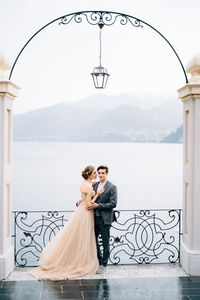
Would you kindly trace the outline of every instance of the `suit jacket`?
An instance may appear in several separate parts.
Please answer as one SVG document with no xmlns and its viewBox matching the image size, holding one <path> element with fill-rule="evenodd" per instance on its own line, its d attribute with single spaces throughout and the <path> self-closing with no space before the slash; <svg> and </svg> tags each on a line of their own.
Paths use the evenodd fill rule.
<svg viewBox="0 0 200 300">
<path fill-rule="evenodd" d="M 103 221 L 105 225 L 110 225 L 113 221 L 113 208 L 115 208 L 117 204 L 117 189 L 115 185 L 108 181 L 107 181 L 104 187 L 105 191 L 96 199 L 96 203 L 100 204 L 98 208 L 94 210 L 95 216 L 96 217 L 102 217 Z M 96 193 L 97 193 L 97 189 L 100 182 L 97 182 L 94 186 L 93 188 L 95 192 Z"/>
</svg>

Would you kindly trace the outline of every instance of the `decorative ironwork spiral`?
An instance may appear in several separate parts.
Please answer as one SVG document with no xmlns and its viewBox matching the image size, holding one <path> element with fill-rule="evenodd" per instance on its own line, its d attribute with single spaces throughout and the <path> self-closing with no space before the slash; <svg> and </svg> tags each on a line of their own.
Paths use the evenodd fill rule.
<svg viewBox="0 0 200 300">
<path fill-rule="evenodd" d="M 15 256 L 16 264 L 22 266 L 37 265 L 42 251 L 43 249 L 48 243 L 60 230 L 68 220 L 66 213 L 68 212 L 47 211 L 49 212 L 17 212 L 15 216 Z M 71 211 L 67 213 L 71 216 Z"/>
<path fill-rule="evenodd" d="M 174 263 L 179 261 L 180 243 L 180 234 L 181 210 L 149 210 L 115 211 L 117 222 L 112 223 L 110 241 L 110 264 L 129 264 L 131 263 L 146 264 L 154 262 L 161 263 L 169 262 Z M 20 212 L 14 212 L 14 229 L 15 251 L 15 257 L 16 265 L 21 266 L 37 266 L 42 250 L 48 243 L 60 230 L 67 222 L 73 211 L 64 211 L 28 212 Z M 100 239 L 100 244 L 102 249 L 102 243 Z"/>
<path fill-rule="evenodd" d="M 118 13 L 104 12 L 99 11 L 95 11 L 93 12 L 81 12 L 71 15 L 67 15 L 62 17 L 59 23 L 64 25 L 69 24 L 73 19 L 76 23 L 80 23 L 85 19 L 89 24 L 93 25 L 97 25 L 100 23 L 104 25 L 109 26 L 113 25 L 115 22 L 119 20 L 120 25 L 125 25 L 129 23 L 135 27 L 144 27 L 141 25 L 142 21 L 136 18 L 130 17 L 126 15 Z"/>
<path fill-rule="evenodd" d="M 145 263 L 148 264 L 152 262 L 167 262 L 174 263 L 179 261 L 180 241 L 180 224 L 181 210 L 163 210 L 159 211 L 141 210 L 137 213 L 133 212 L 133 217 L 126 219 L 121 223 L 122 216 L 118 215 L 117 222 L 116 224 L 115 222 L 112 229 L 114 232 L 110 239 L 110 261 L 114 264 L 124 263 L 127 258 L 139 264 Z"/>
<path fill-rule="evenodd" d="M 32 35 L 22 48 L 18 54 L 12 66 L 9 76 L 9 80 L 11 80 L 12 75 L 17 62 L 24 50 L 32 40 L 36 36 L 44 29 L 55 22 L 61 25 L 61 24 L 65 25 L 71 23 L 69 22 L 74 21 L 77 23 L 81 23 L 85 18 L 90 25 L 104 24 L 102 25 L 110 26 L 114 24 L 118 21 L 122 25 L 130 24 L 135 27 L 140 27 L 147 26 L 153 30 L 162 37 L 169 46 L 174 53 L 178 60 L 185 77 L 186 83 L 188 83 L 188 80 L 186 72 L 182 62 L 180 58 L 171 43 L 167 39 L 164 35 L 151 25 L 144 21 L 133 16 L 121 13 L 108 11 L 81 11 L 62 16 L 55 19 L 46 24 L 42 27 L 36 32 Z"/>
</svg>

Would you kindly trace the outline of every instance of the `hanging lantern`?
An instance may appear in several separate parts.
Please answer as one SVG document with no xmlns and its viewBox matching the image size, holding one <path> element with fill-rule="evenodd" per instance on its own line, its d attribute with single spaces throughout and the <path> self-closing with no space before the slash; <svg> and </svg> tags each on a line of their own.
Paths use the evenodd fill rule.
<svg viewBox="0 0 200 300">
<path fill-rule="evenodd" d="M 110 76 L 107 71 L 107 69 L 101 66 L 97 67 L 96 66 L 91 74 L 92 75 L 95 87 L 95 88 L 99 89 L 100 88 L 105 88 L 107 83 L 108 77 Z"/>
<path fill-rule="evenodd" d="M 98 25 L 100 29 L 100 33 L 99 37 L 100 43 L 99 62 L 99 66 L 94 68 L 93 72 L 91 74 L 93 78 L 93 83 L 94 81 L 95 88 L 100 89 L 102 89 L 106 87 L 107 81 L 109 76 L 107 69 L 103 67 L 101 63 L 102 45 L 101 39 L 102 33 L 101 31 L 104 25 L 101 21 L 100 21 Z"/>
</svg>

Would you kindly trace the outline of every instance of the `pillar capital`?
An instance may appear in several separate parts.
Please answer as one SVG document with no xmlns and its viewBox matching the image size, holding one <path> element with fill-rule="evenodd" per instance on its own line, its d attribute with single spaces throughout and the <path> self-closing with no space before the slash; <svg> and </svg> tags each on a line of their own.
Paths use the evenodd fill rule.
<svg viewBox="0 0 200 300">
<path fill-rule="evenodd" d="M 8 72 L 11 68 L 11 66 L 8 60 L 2 52 L 0 52 L 0 95 L 4 96 L 5 95 L 9 96 L 7 97 L 16 98 L 14 97 L 18 96 L 18 92 L 20 88 L 16 85 L 10 81 L 8 79 Z"/>
<path fill-rule="evenodd" d="M 0 95 L 6 95 L 14 98 L 18 96 L 18 92 L 20 88 L 16 85 L 10 81 L 1 81 L 0 79 Z"/>
<path fill-rule="evenodd" d="M 178 93 L 179 97 L 182 101 L 195 100 L 200 100 L 200 82 L 198 83 L 189 83 L 184 86 L 178 90 Z"/>
<path fill-rule="evenodd" d="M 188 84 L 187 84 L 178 90 L 178 93 L 179 97 L 182 101 L 195 100 L 200 100 L 200 52 L 199 52 L 189 61 L 186 67 L 186 69 L 187 73 L 191 74 L 191 77 Z"/>
</svg>

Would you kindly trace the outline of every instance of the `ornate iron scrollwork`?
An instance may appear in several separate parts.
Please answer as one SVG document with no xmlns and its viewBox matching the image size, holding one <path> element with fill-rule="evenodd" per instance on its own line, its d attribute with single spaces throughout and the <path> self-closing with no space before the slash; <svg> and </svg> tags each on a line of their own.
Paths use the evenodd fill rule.
<svg viewBox="0 0 200 300">
<path fill-rule="evenodd" d="M 38 34 L 44 29 L 55 22 L 60 22 L 57 24 L 62 24 L 64 25 L 69 24 L 73 19 L 77 23 L 81 23 L 84 16 L 88 23 L 92 25 L 96 25 L 100 23 L 104 25 L 109 26 L 113 25 L 118 19 L 121 25 L 131 24 L 135 27 L 143 27 L 143 25 L 147 26 L 153 30 L 158 34 L 165 40 L 172 50 L 176 56 L 180 64 L 185 77 L 186 83 L 188 83 L 188 80 L 186 72 L 182 62 L 180 58 L 172 45 L 163 34 L 162 34 L 155 28 L 151 25 L 144 21 L 133 16 L 121 13 L 108 11 L 79 11 L 81 12 L 70 13 L 55 19 L 51 21 L 42 27 L 36 32 L 32 35 L 22 48 L 18 54 L 14 62 L 9 75 L 9 80 L 11 80 L 12 74 L 16 64 L 23 51 L 32 40 Z"/>
<path fill-rule="evenodd" d="M 141 264 L 143 263 L 148 264 L 153 262 L 162 263 L 167 262 L 174 263 L 179 261 L 181 226 L 181 210 L 142 210 L 138 211 L 134 210 L 116 211 L 117 222 L 112 223 L 110 242 L 110 264 L 131 264 L 136 263 Z M 21 266 L 37 266 L 39 258 L 43 249 L 47 244 L 67 222 L 73 211 L 61 211 L 63 212 L 53 211 L 44 212 L 38 211 L 19 212 L 14 212 L 14 228 L 15 250 L 15 257 L 16 265 Z"/>
<path fill-rule="evenodd" d="M 111 26 L 112 25 L 118 20 L 121 25 L 125 25 L 129 23 L 133 25 L 135 27 L 143 27 L 141 24 L 141 20 L 137 19 L 138 18 L 131 17 L 131 18 L 127 15 L 119 13 L 115 13 L 103 11 L 95 11 L 91 12 L 79 12 L 72 15 L 67 15 L 62 17 L 59 23 L 60 24 L 65 24 L 63 25 L 69 24 L 73 19 L 76 23 L 80 23 L 83 21 L 83 17 L 85 17 L 85 18 L 90 25 L 96 25 L 100 23 L 107 26 Z"/>
<path fill-rule="evenodd" d="M 23 266 L 37 265 L 42 251 L 43 249 L 48 243 L 64 225 L 67 221 L 72 212 L 68 211 L 68 212 L 63 211 L 63 212 L 54 211 L 42 212 L 27 212 L 24 211 L 20 212 L 15 212 L 15 235 L 15 257 L 16 265 Z"/>
<path fill-rule="evenodd" d="M 141 210 L 137 213 L 128 211 L 129 217 L 124 219 L 124 215 L 120 213 L 117 218 L 117 222 L 113 224 L 111 240 L 110 241 L 110 261 L 114 264 L 124 263 L 128 259 L 140 264 L 144 263 L 148 264 L 152 262 L 167 262 L 174 263 L 179 261 L 180 241 L 180 224 L 181 210 L 163 210 L 157 211 Z"/>
</svg>

